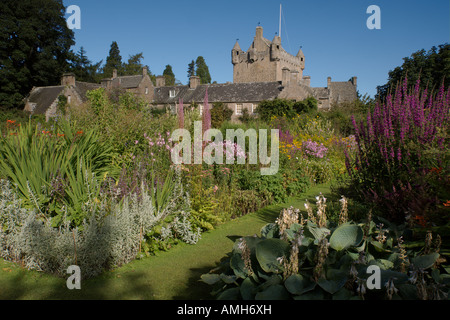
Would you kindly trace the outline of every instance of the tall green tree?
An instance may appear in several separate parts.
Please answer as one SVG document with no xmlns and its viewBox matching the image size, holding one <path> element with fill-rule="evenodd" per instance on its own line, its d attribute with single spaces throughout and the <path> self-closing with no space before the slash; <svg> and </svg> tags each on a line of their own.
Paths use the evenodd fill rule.
<svg viewBox="0 0 450 320">
<path fill-rule="evenodd" d="M 143 54 L 142 52 L 134 55 L 130 55 L 130 56 L 126 64 L 124 64 L 124 74 L 127 75 L 137 75 L 142 74 L 142 70 L 144 66 L 142 62 L 143 58 L 144 60 Z"/>
<path fill-rule="evenodd" d="M 45 86 L 58 84 L 63 73 L 69 70 L 70 48 L 75 43 L 73 31 L 68 28 L 65 18 L 65 9 L 62 0 L 1 0 L 0 5 L 0 107 L 7 108 L 17 108 L 22 106 L 22 100 L 34 86 Z"/>
<path fill-rule="evenodd" d="M 173 72 L 172 67 L 171 65 L 166 65 L 164 72 L 163 70 L 163 75 L 165 78 L 166 87 L 167 86 L 171 86 L 175 85 L 175 76 Z"/>
<path fill-rule="evenodd" d="M 438 90 L 443 82 L 447 89 L 450 84 L 450 44 L 444 44 L 437 47 L 433 46 L 428 52 L 424 49 L 415 52 L 409 57 L 403 58 L 404 63 L 388 73 L 388 82 L 384 85 L 377 87 L 377 96 L 382 99 L 386 97 L 388 93 L 394 90 L 399 83 L 401 85 L 402 80 L 406 77 L 408 78 L 408 82 L 412 87 L 420 77 L 420 84 L 422 88 L 428 87 L 429 90 L 435 89 Z"/>
<path fill-rule="evenodd" d="M 196 60 L 196 75 L 200 77 L 201 84 L 210 84 L 211 82 L 211 78 L 208 66 L 206 64 L 205 59 L 201 56 L 199 56 Z"/>
<path fill-rule="evenodd" d="M 118 75 L 123 75 L 123 70 L 124 66 L 122 61 L 122 57 L 120 53 L 119 47 L 116 41 L 113 41 L 111 45 L 108 57 L 106 59 L 106 63 L 104 67 L 103 68 L 103 73 L 104 77 L 112 77 L 113 73 L 113 70 L 116 69 L 118 73 Z"/>
<path fill-rule="evenodd" d="M 195 68 L 195 62 L 193 59 L 190 64 L 189 62 L 187 74 L 188 80 L 190 80 L 190 78 L 195 75 L 196 75 Z"/>
<path fill-rule="evenodd" d="M 87 56 L 86 51 L 82 45 L 78 52 L 74 55 L 73 59 L 71 66 L 71 72 L 75 74 L 77 80 L 87 82 L 99 82 L 101 79 L 100 68 L 102 61 L 94 64 L 89 60 Z"/>
</svg>

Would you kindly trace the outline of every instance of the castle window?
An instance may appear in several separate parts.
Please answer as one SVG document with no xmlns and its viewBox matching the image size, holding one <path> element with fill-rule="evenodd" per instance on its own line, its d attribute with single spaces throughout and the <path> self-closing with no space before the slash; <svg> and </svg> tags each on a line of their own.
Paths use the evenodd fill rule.
<svg viewBox="0 0 450 320">
<path fill-rule="evenodd" d="M 67 103 L 69 103 L 70 105 L 71 101 L 71 97 L 69 94 L 67 97 Z"/>
<path fill-rule="evenodd" d="M 149 91 L 147 86 L 145 89 L 145 94 L 148 95 Z"/>
<path fill-rule="evenodd" d="M 237 115 L 242 115 L 243 105 L 241 104 L 236 104 L 236 108 L 235 113 Z"/>
<path fill-rule="evenodd" d="M 169 92 L 169 96 L 170 98 L 174 98 L 176 95 L 176 91 L 174 90 L 170 90 Z"/>
<path fill-rule="evenodd" d="M 199 105 L 199 109 L 200 115 L 203 115 L 203 105 Z"/>
</svg>

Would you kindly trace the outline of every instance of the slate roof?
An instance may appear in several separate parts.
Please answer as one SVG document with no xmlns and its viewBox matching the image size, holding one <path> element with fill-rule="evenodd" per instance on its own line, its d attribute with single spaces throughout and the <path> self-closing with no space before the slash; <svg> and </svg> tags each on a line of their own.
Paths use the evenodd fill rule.
<svg viewBox="0 0 450 320">
<path fill-rule="evenodd" d="M 355 87 L 352 83 L 348 81 L 349 82 L 331 82 L 329 86 L 331 95 L 331 99 L 337 102 L 346 101 L 352 101 L 356 99 L 357 98 L 356 93 Z"/>
<path fill-rule="evenodd" d="M 133 76 L 123 76 L 111 79 L 112 81 L 113 86 L 119 86 L 126 89 L 137 88 L 143 79 L 144 75 L 137 75 Z"/>
<path fill-rule="evenodd" d="M 33 112 L 35 114 L 44 114 L 53 103 L 57 100 L 58 96 L 64 93 L 65 86 L 50 86 L 46 87 L 37 87 L 33 88 L 28 97 L 26 101 L 37 104 Z M 86 93 L 90 90 L 94 90 L 102 86 L 98 84 L 75 81 L 76 86 L 74 88 L 82 100 L 82 102 L 86 102 L 87 98 Z"/>
<path fill-rule="evenodd" d="M 63 91 L 65 86 L 53 86 L 51 87 L 37 87 L 32 90 L 28 98 L 28 101 L 37 104 L 33 112 L 35 114 L 44 114 L 47 110 Z"/>
<path fill-rule="evenodd" d="M 76 84 L 75 89 L 80 96 L 83 102 L 85 102 L 87 101 L 87 97 L 86 95 L 88 91 L 97 89 L 103 87 L 99 84 L 91 83 L 76 81 L 75 84 Z"/>
<path fill-rule="evenodd" d="M 179 99 L 182 98 L 184 103 L 203 102 L 205 96 L 206 88 L 208 88 L 208 101 L 212 103 L 215 102 L 234 102 L 238 103 L 251 102 L 255 102 L 275 99 L 280 93 L 282 89 L 280 82 L 260 82 L 256 83 L 236 83 L 216 84 L 200 85 L 195 89 L 190 89 L 189 86 L 171 86 L 155 88 L 155 93 L 154 102 L 158 104 L 171 104 L 178 103 Z M 175 97 L 170 98 L 170 91 L 175 89 Z"/>
</svg>

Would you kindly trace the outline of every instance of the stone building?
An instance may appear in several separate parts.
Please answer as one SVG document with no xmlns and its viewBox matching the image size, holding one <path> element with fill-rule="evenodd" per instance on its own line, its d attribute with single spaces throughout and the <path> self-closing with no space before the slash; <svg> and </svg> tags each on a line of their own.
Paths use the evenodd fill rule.
<svg viewBox="0 0 450 320">
<path fill-rule="evenodd" d="M 28 112 L 31 114 L 44 114 L 47 121 L 51 118 L 57 116 L 57 107 L 60 95 L 67 97 L 67 103 L 74 106 L 79 106 L 87 101 L 86 93 L 91 90 L 99 89 L 102 85 L 77 81 L 76 81 L 74 73 L 66 73 L 61 78 L 61 84 L 58 86 L 36 87 L 33 88 L 28 96 L 25 100 L 25 104 L 24 111 Z"/>
<path fill-rule="evenodd" d="M 231 51 L 231 60 L 233 67 L 233 83 L 200 85 L 198 77 L 191 77 L 189 84 L 185 86 L 165 86 L 164 77 L 157 77 L 153 104 L 159 107 L 169 107 L 174 112 L 179 99 L 183 99 L 184 105 L 188 106 L 194 102 L 200 105 L 201 110 L 206 89 L 208 87 L 209 103 L 224 102 L 233 112 L 232 120 L 237 120 L 246 108 L 250 115 L 255 114 L 259 103 L 264 100 L 272 100 L 277 98 L 300 101 L 312 96 L 318 100 L 319 109 L 329 110 L 333 104 L 344 102 L 350 102 L 357 99 L 357 78 L 353 77 L 348 81 L 339 82 L 331 81 L 331 77 L 327 78 L 327 87 L 311 87 L 311 77 L 304 75 L 306 60 L 303 51 L 299 50 L 296 56 L 291 55 L 282 48 L 280 36 L 275 36 L 271 42 L 263 36 L 263 28 L 258 25 L 253 42 L 247 51 L 243 51 L 237 41 Z"/>
<path fill-rule="evenodd" d="M 243 51 L 237 41 L 231 51 L 231 60 L 233 67 L 233 82 L 221 84 L 200 84 L 200 78 L 196 76 L 191 77 L 188 85 L 165 86 L 165 77 L 159 75 L 154 86 L 148 74 L 148 70 L 144 68 L 141 75 L 118 77 L 115 70 L 112 78 L 104 79 L 101 84 L 91 84 L 76 81 L 73 75 L 64 75 L 60 86 L 40 88 L 33 88 L 26 102 L 25 110 L 34 114 L 45 113 L 48 118 L 56 115 L 56 108 L 58 96 L 63 94 L 68 98 L 68 102 L 74 106 L 81 104 L 86 100 L 86 91 L 102 87 L 111 92 L 118 89 L 134 93 L 155 107 L 161 108 L 169 107 L 174 113 L 181 98 L 186 107 L 194 103 L 199 104 L 201 113 L 204 96 L 208 87 L 209 103 L 220 102 L 225 103 L 233 112 L 232 120 L 237 120 L 247 108 L 249 115 L 256 115 L 258 104 L 264 100 L 272 100 L 277 98 L 298 101 L 313 97 L 318 100 L 319 108 L 327 110 L 334 104 L 357 99 L 357 78 L 353 77 L 348 81 L 337 82 L 328 77 L 326 87 L 311 87 L 311 77 L 304 75 L 306 60 L 301 48 L 294 57 L 282 48 L 280 36 L 275 36 L 271 42 L 263 36 L 263 28 L 258 26 L 252 43 L 247 51 Z"/>
<path fill-rule="evenodd" d="M 115 89 L 120 89 L 129 92 L 133 93 L 142 98 L 149 103 L 153 102 L 154 96 L 154 86 L 148 73 L 147 67 L 144 67 L 141 75 L 123 76 L 117 77 L 117 70 L 113 70 L 113 78 L 104 79 L 102 82 L 102 87 L 106 88 L 109 92 Z"/>
<path fill-rule="evenodd" d="M 206 88 L 208 91 L 208 101 L 211 108 L 213 103 L 218 102 L 224 103 L 227 107 L 233 110 L 232 121 L 237 121 L 246 108 L 250 115 L 257 115 L 257 107 L 260 102 L 264 100 L 272 100 L 278 97 L 281 91 L 280 82 L 274 82 L 236 83 L 214 84 L 200 84 L 200 79 L 196 76 L 192 76 L 188 85 L 178 86 L 164 86 L 163 79 L 160 78 L 155 89 L 155 96 L 154 105 L 159 108 L 165 107 L 169 107 L 172 112 L 176 112 L 179 101 L 182 98 L 184 107 L 188 108 L 194 103 L 198 105 L 200 113 L 202 114 Z"/>
<path fill-rule="evenodd" d="M 60 85 L 56 86 L 38 87 L 34 87 L 25 99 L 25 104 L 24 111 L 28 112 L 33 115 L 38 114 L 45 114 L 47 122 L 51 118 L 57 116 L 57 108 L 59 96 L 63 95 L 67 98 L 67 102 L 71 107 L 75 107 L 79 106 L 87 101 L 86 93 L 91 90 L 103 88 L 110 92 L 117 90 L 122 90 L 127 92 L 131 92 L 140 97 L 149 103 L 152 103 L 154 99 L 154 87 L 149 75 L 147 68 L 144 67 L 141 75 L 127 76 L 117 76 L 117 70 L 114 70 L 112 78 L 104 79 L 101 84 L 90 83 L 77 81 L 73 73 L 67 73 L 62 76 Z"/>
</svg>

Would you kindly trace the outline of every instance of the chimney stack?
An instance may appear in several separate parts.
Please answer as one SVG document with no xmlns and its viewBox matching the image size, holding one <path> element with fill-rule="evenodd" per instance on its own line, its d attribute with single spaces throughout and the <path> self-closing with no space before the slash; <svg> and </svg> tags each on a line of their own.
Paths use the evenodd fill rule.
<svg viewBox="0 0 450 320">
<path fill-rule="evenodd" d="M 61 85 L 64 86 L 75 86 L 75 74 L 73 73 L 66 73 L 62 75 L 61 80 Z"/>
<path fill-rule="evenodd" d="M 329 77 L 327 79 L 327 87 L 330 87 L 331 81 L 331 79 L 333 78 Z"/>
<path fill-rule="evenodd" d="M 198 76 L 191 76 L 190 79 L 189 84 L 189 88 L 192 89 L 196 89 L 200 83 L 200 77 Z"/>
<path fill-rule="evenodd" d="M 157 76 L 156 79 L 156 87 L 164 87 L 165 85 L 165 77 L 163 76 Z"/>
<path fill-rule="evenodd" d="M 112 78 L 115 79 L 117 78 L 117 69 L 115 69 L 113 70 L 113 74 Z"/>
<path fill-rule="evenodd" d="M 147 67 L 143 67 L 143 76 L 149 75 L 148 74 L 148 68 Z"/>
</svg>

